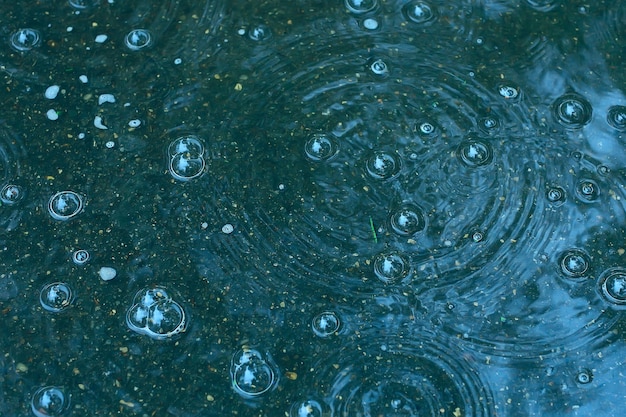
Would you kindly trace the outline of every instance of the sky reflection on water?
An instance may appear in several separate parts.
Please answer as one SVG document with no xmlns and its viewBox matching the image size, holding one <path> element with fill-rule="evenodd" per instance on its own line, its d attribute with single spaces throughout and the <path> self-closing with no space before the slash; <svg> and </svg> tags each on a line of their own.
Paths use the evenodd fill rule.
<svg viewBox="0 0 626 417">
<path fill-rule="evenodd" d="M 563 416 L 620 416 L 624 400 L 624 311 L 626 303 L 624 134 L 626 122 L 621 40 L 626 7 L 616 0 L 590 5 L 550 0 L 488 1 L 300 0 L 289 3 L 230 1 L 76 1 L 5 6 L 0 61 L 4 106 L 0 119 L 0 310 L 5 329 L 0 360 L 0 415 L 138 415 L 207 416 L 231 414 L 270 416 Z"/>
</svg>

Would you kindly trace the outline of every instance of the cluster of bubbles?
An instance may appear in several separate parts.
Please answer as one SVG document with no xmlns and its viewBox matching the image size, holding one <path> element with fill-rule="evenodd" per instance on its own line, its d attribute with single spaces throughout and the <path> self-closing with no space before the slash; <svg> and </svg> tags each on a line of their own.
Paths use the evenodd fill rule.
<svg viewBox="0 0 626 417">
<path fill-rule="evenodd" d="M 169 161 L 168 166 L 169 172 L 176 180 L 183 181 L 188 181 L 192 179 L 197 178 L 203 174 L 205 170 L 206 164 L 204 157 L 204 146 L 198 137 L 191 135 L 186 135 L 173 140 L 169 145 L 167 151 Z"/>
<path fill-rule="evenodd" d="M 242 397 L 248 399 L 253 399 L 267 392 L 276 388 L 280 371 L 269 353 L 263 354 L 258 350 L 247 347 L 243 347 L 234 354 L 231 361 L 230 370 L 231 379 L 234 390 Z"/>
<path fill-rule="evenodd" d="M 164 340 L 169 339 L 186 331 L 188 324 L 188 318 L 184 308 L 176 301 L 171 297 L 167 290 L 161 287 L 141 289 L 135 296 L 132 305 L 128 310 L 126 316 L 126 324 L 131 330 L 156 340 Z"/>
</svg>

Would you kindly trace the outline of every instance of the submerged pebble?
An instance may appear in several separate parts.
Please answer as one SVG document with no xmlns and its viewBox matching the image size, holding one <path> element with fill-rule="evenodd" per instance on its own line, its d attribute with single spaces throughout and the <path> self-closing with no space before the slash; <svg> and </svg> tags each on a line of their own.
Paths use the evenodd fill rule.
<svg viewBox="0 0 626 417">
<path fill-rule="evenodd" d="M 109 267 L 101 267 L 98 273 L 101 279 L 105 281 L 109 281 L 115 278 L 117 274 L 117 272 L 115 268 Z"/>
</svg>

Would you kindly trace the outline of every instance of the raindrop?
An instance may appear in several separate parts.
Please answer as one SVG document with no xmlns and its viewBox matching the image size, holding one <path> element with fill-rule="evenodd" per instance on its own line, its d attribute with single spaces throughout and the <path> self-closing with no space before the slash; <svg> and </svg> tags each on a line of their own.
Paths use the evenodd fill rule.
<svg viewBox="0 0 626 417">
<path fill-rule="evenodd" d="M 567 94 L 558 98 L 553 105 L 554 114 L 558 122 L 565 127 L 574 129 L 583 127 L 585 125 L 590 122 L 592 114 L 592 106 L 586 99 L 576 94 Z"/>
<path fill-rule="evenodd" d="M 289 417 L 322 417 L 324 414 L 324 410 L 321 403 L 316 400 L 307 400 L 303 401 L 299 401 L 293 404 L 290 410 Z"/>
<path fill-rule="evenodd" d="M 484 240 L 484 233 L 481 231 L 475 231 L 471 234 L 471 238 L 473 242 L 478 243 Z"/>
<path fill-rule="evenodd" d="M 389 179 L 395 176 L 399 173 L 401 165 L 400 160 L 395 154 L 393 154 L 382 152 L 375 152 L 366 160 L 366 169 L 368 173 L 372 178 L 382 180 Z"/>
<path fill-rule="evenodd" d="M 13 184 L 6 184 L 0 191 L 0 201 L 5 204 L 12 205 L 17 203 L 24 197 L 24 192 L 21 186 Z"/>
<path fill-rule="evenodd" d="M 480 140 L 472 139 L 464 142 L 460 145 L 457 152 L 459 157 L 464 164 L 470 167 L 480 167 L 489 164 L 492 160 L 493 152 L 490 144 Z"/>
<path fill-rule="evenodd" d="M 608 166 L 604 165 L 601 164 L 596 167 L 596 170 L 599 175 L 604 176 L 608 175 L 610 173 L 610 169 Z"/>
<path fill-rule="evenodd" d="M 248 31 L 248 36 L 251 40 L 261 42 L 269 39 L 272 37 L 272 33 L 269 27 L 263 24 L 259 24 Z"/>
<path fill-rule="evenodd" d="M 181 305 L 172 299 L 172 298 L 164 288 L 157 287 L 153 288 L 140 290 L 134 297 L 133 304 L 128 310 L 126 316 L 126 323 L 129 328 L 137 333 L 145 335 L 156 340 L 164 340 L 185 332 L 188 324 L 185 311 Z"/>
<path fill-rule="evenodd" d="M 612 127 L 621 132 L 626 131 L 626 106 L 616 105 L 618 106 L 613 106 L 609 108 L 607 115 L 607 121 Z"/>
<path fill-rule="evenodd" d="M 600 190 L 598 184 L 594 181 L 590 179 L 584 179 L 579 182 L 576 187 L 576 195 L 584 202 L 593 202 L 598 199 L 600 194 Z"/>
<path fill-rule="evenodd" d="M 411 236 L 421 231 L 425 228 L 425 220 L 423 212 L 420 208 L 414 205 L 404 205 L 394 212 L 392 214 L 390 218 L 390 224 L 392 229 L 398 234 L 404 236 Z"/>
<path fill-rule="evenodd" d="M 151 46 L 153 41 L 151 32 L 145 29 L 134 29 L 128 33 L 125 37 L 125 43 L 128 48 L 133 51 L 137 51 Z"/>
<path fill-rule="evenodd" d="M 305 152 L 308 158 L 313 161 L 322 161 L 329 160 L 337 154 L 338 150 L 338 146 L 336 140 L 331 136 L 323 134 L 313 134 L 307 141 L 305 145 Z"/>
<path fill-rule="evenodd" d="M 377 58 L 372 60 L 368 63 L 368 67 L 373 74 L 380 77 L 386 77 L 389 73 L 389 68 L 385 61 L 381 58 Z"/>
<path fill-rule="evenodd" d="M 601 294 L 614 308 L 621 309 L 626 309 L 626 269 L 617 267 L 615 268 L 611 268 L 602 273 L 598 280 Z"/>
<path fill-rule="evenodd" d="M 53 219 L 65 221 L 74 217 L 82 211 L 84 203 L 82 197 L 73 191 L 63 191 L 57 193 L 50 198 L 48 205 L 48 210 Z"/>
<path fill-rule="evenodd" d="M 323 338 L 336 334 L 339 330 L 341 323 L 339 318 L 336 313 L 328 311 L 320 313 L 313 318 L 311 326 L 313 331 L 316 336 Z"/>
<path fill-rule="evenodd" d="M 549 202 L 554 206 L 561 206 L 566 200 L 566 194 L 565 190 L 561 187 L 557 186 L 551 186 L 546 192 L 546 197 Z"/>
<path fill-rule="evenodd" d="M 412 22 L 419 24 L 424 24 L 431 21 L 435 18 L 435 14 L 432 9 L 430 5 L 424 2 L 420 1 L 412 1 L 403 6 L 403 13 L 406 19 Z"/>
<path fill-rule="evenodd" d="M 12 34 L 10 39 L 11 45 L 14 49 L 20 52 L 28 51 L 37 46 L 38 46 L 41 40 L 40 36 L 40 32 L 34 29 L 28 28 L 22 28 Z"/>
<path fill-rule="evenodd" d="M 45 285 L 40 292 L 40 304 L 45 310 L 56 313 L 60 312 L 70 307 L 74 299 L 74 296 L 72 291 L 68 284 L 61 282 L 56 282 Z"/>
<path fill-rule="evenodd" d="M 500 130 L 501 124 L 498 118 L 491 116 L 487 116 L 479 119 L 478 122 L 478 127 L 481 132 L 490 136 L 497 134 Z"/>
<path fill-rule="evenodd" d="M 410 271 L 410 267 L 406 258 L 400 254 L 394 253 L 382 253 L 377 256 L 374 261 L 373 267 L 375 275 L 383 282 L 387 284 L 393 284 L 401 281 L 409 275 Z"/>
<path fill-rule="evenodd" d="M 31 409 L 36 417 L 60 417 L 70 408 L 70 397 L 66 395 L 60 387 L 51 386 L 47 386 L 38 389 L 34 394 L 31 400 Z"/>
<path fill-rule="evenodd" d="M 591 383 L 593 379 L 593 374 L 591 370 L 587 369 L 582 369 L 577 373 L 575 378 L 577 383 L 584 385 Z"/>
<path fill-rule="evenodd" d="M 439 137 L 441 132 L 439 126 L 430 120 L 420 120 L 416 125 L 416 130 L 418 134 L 423 140 L 427 141 L 431 141 Z"/>
<path fill-rule="evenodd" d="M 559 261 L 561 272 L 568 277 L 575 278 L 583 277 L 587 272 L 589 268 L 590 262 L 589 256 L 583 251 L 576 249 L 565 251 L 560 257 L 560 261 Z"/>
<path fill-rule="evenodd" d="M 90 255 L 88 251 L 83 249 L 82 249 L 75 251 L 72 255 L 72 261 L 77 265 L 81 266 L 85 264 L 89 261 L 90 257 Z"/>
<path fill-rule="evenodd" d="M 345 0 L 345 5 L 347 9 L 351 12 L 355 14 L 364 14 L 370 12 L 374 10 L 378 7 L 378 0 Z"/>
<path fill-rule="evenodd" d="M 248 348 L 242 348 L 234 354 L 231 363 L 230 371 L 233 387 L 238 394 L 245 398 L 255 398 L 275 387 L 277 382 L 277 369 L 270 356 L 264 358 L 259 351 Z"/>
</svg>

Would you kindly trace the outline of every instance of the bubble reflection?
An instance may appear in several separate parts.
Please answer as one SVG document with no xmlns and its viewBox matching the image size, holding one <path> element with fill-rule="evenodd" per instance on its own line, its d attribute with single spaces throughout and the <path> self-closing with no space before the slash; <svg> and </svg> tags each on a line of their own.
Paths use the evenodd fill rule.
<svg viewBox="0 0 626 417">
<path fill-rule="evenodd" d="M 128 310 L 126 316 L 126 324 L 131 330 L 149 337 L 156 340 L 164 340 L 169 339 L 186 331 L 188 324 L 188 317 L 183 307 L 169 295 L 168 291 L 161 287 L 142 289 L 135 295 L 132 306 Z"/>
<path fill-rule="evenodd" d="M 436 15 L 432 8 L 428 3 L 420 1 L 411 1 L 403 6 L 402 12 L 408 21 L 418 24 L 425 24 L 430 22 L 434 20 Z"/>
<path fill-rule="evenodd" d="M 337 333 L 340 329 L 341 323 L 338 315 L 331 311 L 327 311 L 319 314 L 314 317 L 311 324 L 312 329 L 315 335 L 322 338 L 325 338 Z"/>
<path fill-rule="evenodd" d="M 74 299 L 74 295 L 72 290 L 68 284 L 61 282 L 54 282 L 43 287 L 40 292 L 40 304 L 45 310 L 56 313 L 63 311 L 70 307 L 72 304 Z"/>
<path fill-rule="evenodd" d="M 152 45 L 153 41 L 153 37 L 150 31 L 143 29 L 134 29 L 126 35 L 124 40 L 126 47 L 132 51 L 137 51 L 148 48 Z"/>
<path fill-rule="evenodd" d="M 233 387 L 238 394 L 243 397 L 249 399 L 258 397 L 276 387 L 278 380 L 278 369 L 268 352 L 264 357 L 258 350 L 245 347 L 236 352 L 232 357 L 230 371 Z"/>
<path fill-rule="evenodd" d="M 305 145 L 305 152 L 308 158 L 313 161 L 325 161 L 334 157 L 338 151 L 338 146 L 336 140 L 331 136 L 323 134 L 313 134 L 307 141 Z"/>
<path fill-rule="evenodd" d="M 568 128 L 575 129 L 583 127 L 590 122 L 592 114 L 592 105 L 584 98 L 576 94 L 567 94 L 558 98 L 553 105 L 553 109 L 556 120 L 562 125 Z"/>
<path fill-rule="evenodd" d="M 38 389 L 34 394 L 31 400 L 31 409 L 36 417 L 60 417 L 68 411 L 70 407 L 70 397 L 64 393 L 62 388 L 54 386 L 47 386 Z"/>
<path fill-rule="evenodd" d="M 10 42 L 12 47 L 19 52 L 24 52 L 28 51 L 32 49 L 40 44 L 41 40 L 40 32 L 34 29 L 28 28 L 20 29 L 11 35 Z"/>
<path fill-rule="evenodd" d="M 74 217 L 83 210 L 83 198 L 78 194 L 72 191 L 64 191 L 54 194 L 50 199 L 48 205 L 48 211 L 52 218 L 56 220 L 66 221 Z"/>
</svg>

